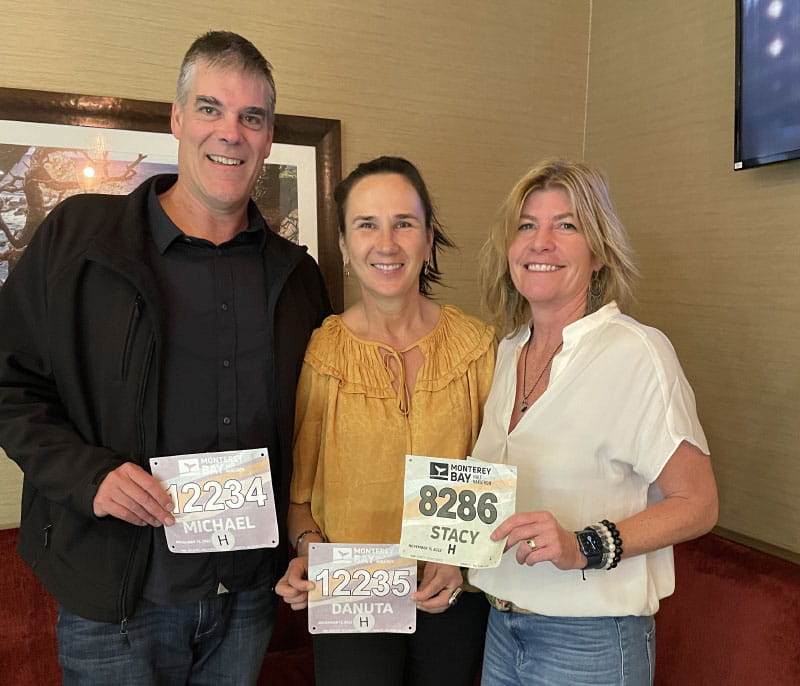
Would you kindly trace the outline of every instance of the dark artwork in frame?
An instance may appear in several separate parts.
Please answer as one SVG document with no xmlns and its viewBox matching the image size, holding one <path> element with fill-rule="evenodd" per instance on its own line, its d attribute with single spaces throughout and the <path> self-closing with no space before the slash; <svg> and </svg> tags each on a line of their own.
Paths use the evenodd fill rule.
<svg viewBox="0 0 800 686">
<path fill-rule="evenodd" d="M 81 192 L 128 193 L 152 174 L 177 171 L 177 144 L 170 132 L 171 103 L 18 89 L 0 88 L 0 284 L 4 281 L 48 211 L 65 197 Z M 341 177 L 341 131 L 339 120 L 276 114 L 273 148 L 252 195 L 271 227 L 289 239 L 307 246 L 320 265 L 335 312 L 343 309 L 343 286 L 333 189 Z"/>
</svg>

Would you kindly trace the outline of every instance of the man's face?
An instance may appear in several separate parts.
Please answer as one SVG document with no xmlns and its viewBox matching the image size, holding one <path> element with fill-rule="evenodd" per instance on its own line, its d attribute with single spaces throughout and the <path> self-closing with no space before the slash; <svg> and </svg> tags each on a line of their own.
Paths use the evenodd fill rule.
<svg viewBox="0 0 800 686">
<path fill-rule="evenodd" d="M 263 78 L 233 69 L 214 67 L 200 61 L 195 65 L 194 74 L 185 104 L 173 103 L 171 123 L 172 132 L 179 142 L 179 185 L 196 201 L 212 214 L 231 214 L 243 210 L 271 149 L 274 128 L 267 122 L 266 105 L 270 87 Z"/>
</svg>

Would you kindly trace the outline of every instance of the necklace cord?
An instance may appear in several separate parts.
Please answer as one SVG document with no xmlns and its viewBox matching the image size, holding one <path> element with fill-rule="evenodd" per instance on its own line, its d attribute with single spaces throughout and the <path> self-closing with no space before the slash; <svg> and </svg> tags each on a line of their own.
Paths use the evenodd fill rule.
<svg viewBox="0 0 800 686">
<path fill-rule="evenodd" d="M 531 335 L 527 343 L 523 363 L 523 397 L 520 403 L 519 409 L 522 414 L 529 408 L 528 399 L 534 391 L 543 377 L 545 372 L 551 364 L 554 358 L 563 345 L 563 341 L 555 348 L 537 377 L 530 390 L 526 392 L 525 388 L 527 384 L 527 377 L 528 355 L 533 339 L 533 335 Z"/>
</svg>

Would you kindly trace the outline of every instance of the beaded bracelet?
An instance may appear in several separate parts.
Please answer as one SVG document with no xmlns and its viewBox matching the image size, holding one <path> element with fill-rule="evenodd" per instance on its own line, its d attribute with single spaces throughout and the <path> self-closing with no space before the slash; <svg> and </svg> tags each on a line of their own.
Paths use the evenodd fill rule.
<svg viewBox="0 0 800 686">
<path fill-rule="evenodd" d="M 611 544 L 613 552 L 613 558 L 606 569 L 610 570 L 616 567 L 620 561 L 623 551 L 621 535 L 620 534 L 614 523 L 605 519 L 600 522 L 608 529 L 611 540 Z"/>
<path fill-rule="evenodd" d="M 308 529 L 299 534 L 296 540 L 295 545 L 295 552 L 299 554 L 299 549 L 302 542 L 306 536 L 311 534 L 315 534 L 322 538 L 322 542 L 328 542 L 327 537 L 320 531 L 316 529 Z"/>
<path fill-rule="evenodd" d="M 614 523 L 604 518 L 600 523 L 592 526 L 601 536 L 604 540 L 604 554 L 601 569 L 610 570 L 617 566 L 621 558 L 623 552 L 622 541 L 620 534 Z"/>
</svg>

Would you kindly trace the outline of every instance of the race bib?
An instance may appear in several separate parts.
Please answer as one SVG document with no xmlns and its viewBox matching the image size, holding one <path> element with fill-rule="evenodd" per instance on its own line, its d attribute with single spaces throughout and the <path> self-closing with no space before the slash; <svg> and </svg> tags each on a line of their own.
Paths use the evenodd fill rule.
<svg viewBox="0 0 800 686">
<path fill-rule="evenodd" d="M 278 528 L 267 448 L 248 450 L 193 454 L 150 458 L 151 473 L 159 479 L 172 498 L 175 524 L 164 529 L 169 550 L 175 553 L 216 552 L 278 546 Z"/>
<path fill-rule="evenodd" d="M 502 522 L 515 512 L 516 466 L 490 463 L 474 460 L 454 460 L 406 455 L 403 515 L 400 554 L 416 559 L 472 568 L 494 567 L 499 565 L 506 540 L 491 541 L 490 534 Z"/>
<path fill-rule="evenodd" d="M 416 589 L 416 561 L 400 557 L 397 544 L 370 544 L 312 543 L 309 547 L 309 580 L 317 584 L 308 597 L 308 627 L 310 633 L 413 633 L 416 628 L 416 606 L 410 596 Z"/>
</svg>

